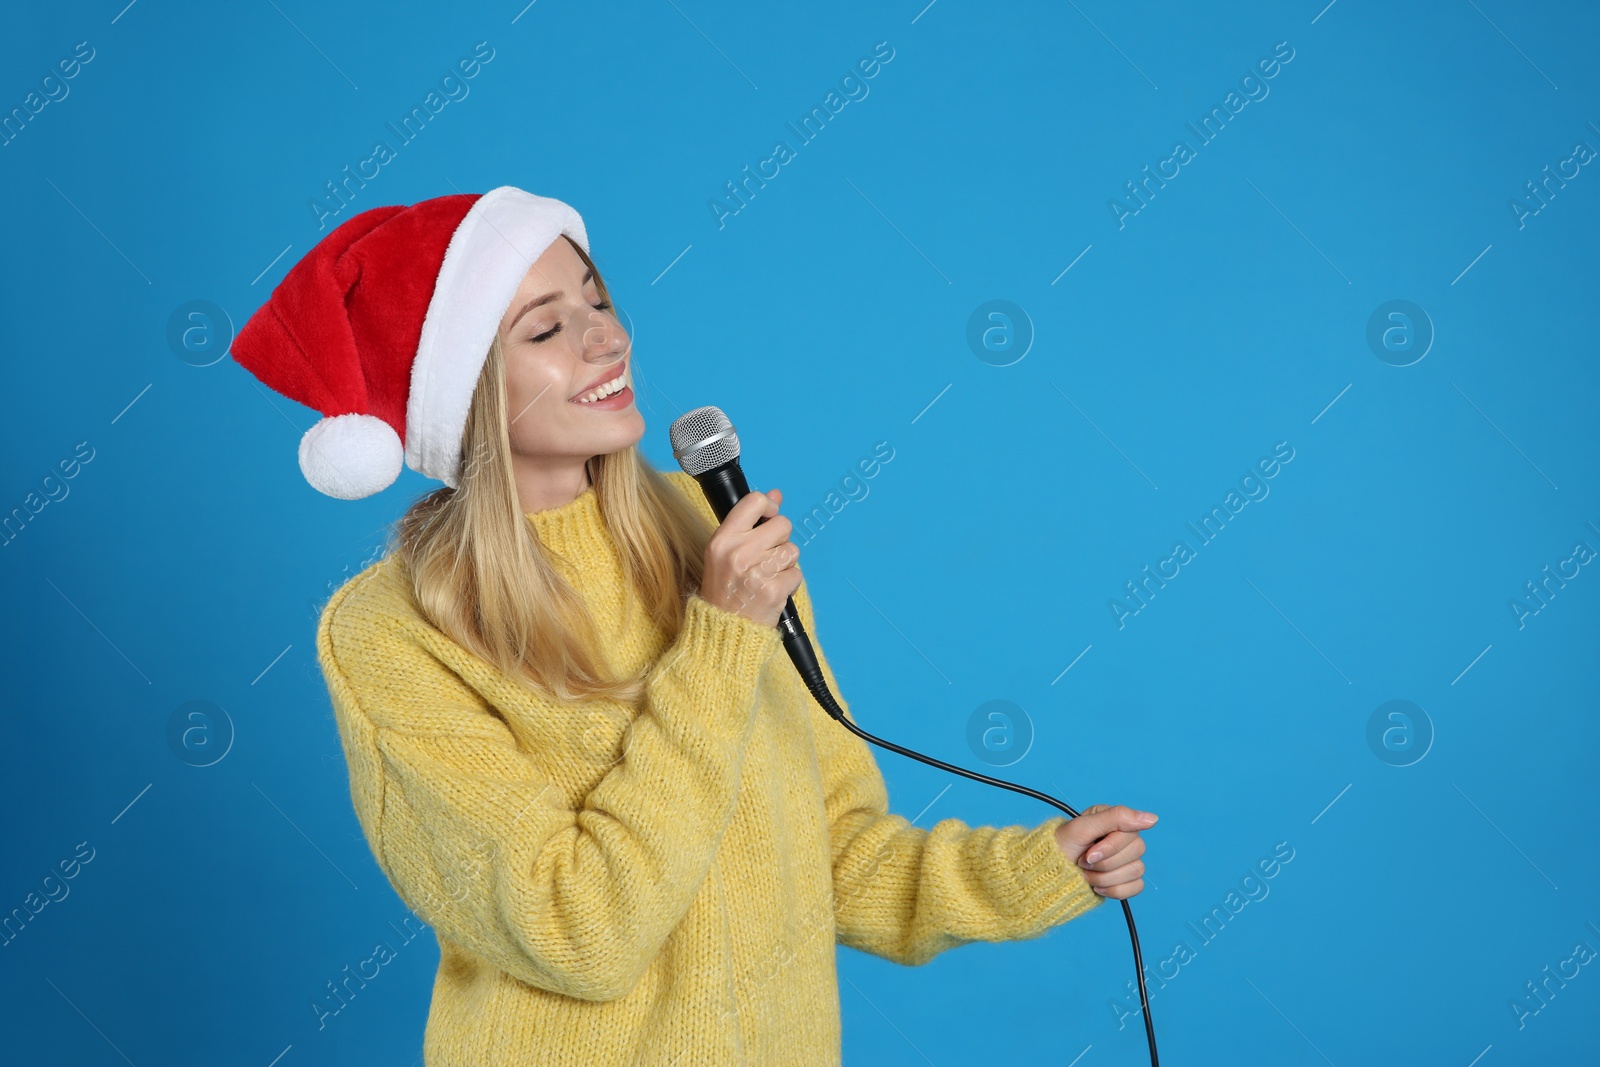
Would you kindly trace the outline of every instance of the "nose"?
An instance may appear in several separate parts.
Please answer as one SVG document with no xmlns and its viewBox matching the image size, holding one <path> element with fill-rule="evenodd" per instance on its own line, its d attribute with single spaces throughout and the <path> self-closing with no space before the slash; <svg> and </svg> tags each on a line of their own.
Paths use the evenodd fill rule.
<svg viewBox="0 0 1600 1067">
<path fill-rule="evenodd" d="M 565 333 L 569 336 L 578 356 L 588 362 L 602 366 L 622 360 L 629 349 L 629 338 L 616 318 L 608 312 L 585 305 L 576 309 Z"/>
</svg>

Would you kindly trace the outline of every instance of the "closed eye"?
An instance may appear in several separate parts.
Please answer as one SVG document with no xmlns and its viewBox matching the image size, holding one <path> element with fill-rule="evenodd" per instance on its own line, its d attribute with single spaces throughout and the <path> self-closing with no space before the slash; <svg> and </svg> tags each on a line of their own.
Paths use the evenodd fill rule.
<svg viewBox="0 0 1600 1067">
<path fill-rule="evenodd" d="M 553 327 L 544 333 L 535 336 L 531 338 L 532 342 L 537 343 L 542 343 L 562 331 L 564 323 L 559 322 Z M 610 301 L 603 300 L 598 305 L 591 305 L 598 310 L 607 310 L 611 309 L 613 305 Z"/>
</svg>

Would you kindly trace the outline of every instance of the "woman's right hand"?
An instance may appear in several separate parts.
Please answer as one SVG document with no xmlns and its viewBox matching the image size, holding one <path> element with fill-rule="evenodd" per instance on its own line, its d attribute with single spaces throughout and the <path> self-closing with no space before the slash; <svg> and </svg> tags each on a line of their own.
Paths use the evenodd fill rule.
<svg viewBox="0 0 1600 1067">
<path fill-rule="evenodd" d="M 789 541 L 793 523 L 778 513 L 782 493 L 775 489 L 765 493 L 751 491 L 735 504 L 712 536 L 707 546 L 700 596 L 714 605 L 763 625 L 775 627 L 788 599 L 802 582 L 802 575 L 797 566 L 799 548 Z"/>
</svg>

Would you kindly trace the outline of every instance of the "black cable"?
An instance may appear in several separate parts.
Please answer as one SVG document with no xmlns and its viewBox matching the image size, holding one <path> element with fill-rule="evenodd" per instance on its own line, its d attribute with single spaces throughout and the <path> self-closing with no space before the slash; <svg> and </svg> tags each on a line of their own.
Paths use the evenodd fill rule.
<svg viewBox="0 0 1600 1067">
<path fill-rule="evenodd" d="M 685 472 L 697 480 L 719 522 L 725 521 L 732 508 L 751 491 L 739 463 L 740 445 L 733 425 L 718 407 L 704 406 L 684 413 L 671 426 L 673 453 Z M 1075 819 L 1080 814 L 1063 802 L 1041 792 L 951 765 L 872 735 L 850 721 L 827 686 L 816 655 L 791 595 L 776 620 L 785 649 L 810 692 L 829 716 L 864 740 L 958 775 L 1027 795 L 1052 805 Z M 1139 990 L 1152 1067 L 1159 1067 L 1155 1035 L 1143 970 L 1141 949 L 1130 905 L 1124 900 L 1120 901 L 1132 941 Z M 764 515 L 753 523 L 756 527 L 770 518 Z"/>
<path fill-rule="evenodd" d="M 802 668 L 800 673 L 808 688 L 821 707 L 836 721 L 864 740 L 925 763 L 971 779 L 1017 792 L 1051 804 L 1074 819 L 1080 814 L 1060 800 L 1038 791 L 949 764 L 877 737 L 859 727 L 847 717 L 829 689 L 820 672 Z M 1152 1067 L 1158 1067 L 1158 1053 L 1143 969 L 1141 948 L 1131 908 L 1127 900 L 1120 900 L 1131 938 L 1142 1011 Z"/>
</svg>

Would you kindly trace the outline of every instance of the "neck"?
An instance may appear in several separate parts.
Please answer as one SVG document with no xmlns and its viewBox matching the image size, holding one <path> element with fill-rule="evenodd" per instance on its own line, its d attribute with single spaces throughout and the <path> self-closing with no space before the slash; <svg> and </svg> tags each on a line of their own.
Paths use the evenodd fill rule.
<svg viewBox="0 0 1600 1067">
<path fill-rule="evenodd" d="M 555 508 L 570 503 L 592 485 L 587 461 L 554 463 L 537 461 L 513 455 L 513 473 L 521 509 L 524 514 Z"/>
</svg>

